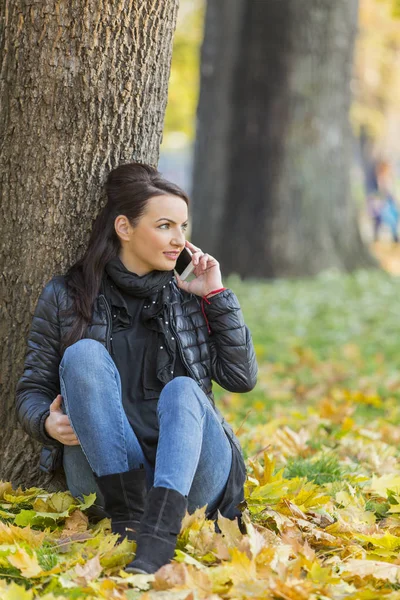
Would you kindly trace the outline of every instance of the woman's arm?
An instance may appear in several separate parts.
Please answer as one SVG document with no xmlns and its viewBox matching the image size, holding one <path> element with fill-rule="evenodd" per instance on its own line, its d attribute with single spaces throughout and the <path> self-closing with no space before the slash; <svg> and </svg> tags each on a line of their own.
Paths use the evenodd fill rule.
<svg viewBox="0 0 400 600">
<path fill-rule="evenodd" d="M 223 288 L 220 266 L 217 260 L 208 254 L 205 254 L 198 248 L 186 240 L 186 246 L 193 252 L 192 259 L 195 278 L 191 281 L 182 281 L 178 275 L 176 276 L 178 287 L 185 291 L 202 297 L 202 304 L 210 331 L 210 344 L 212 371 L 211 377 L 220 385 L 229 391 L 236 392 L 247 392 L 254 388 L 257 378 L 257 366 L 254 348 L 249 330 L 245 326 L 240 306 L 237 298 L 233 292 L 228 289 L 215 294 L 212 293 Z"/>
<path fill-rule="evenodd" d="M 208 302 L 203 302 L 205 314 L 211 331 L 210 336 L 210 342 L 212 373 L 212 377 L 220 386 L 229 391 L 238 393 L 251 391 L 256 384 L 258 371 L 255 353 L 251 335 L 245 324 L 240 306 L 237 297 L 231 290 L 227 289 L 208 299 Z"/>
<path fill-rule="evenodd" d="M 24 372 L 17 385 L 16 394 L 16 408 L 18 418 L 23 428 L 28 434 L 42 443 L 57 445 L 57 441 L 47 435 L 45 428 L 45 422 L 50 412 L 50 406 L 52 402 L 60 392 L 59 382 L 60 346 L 60 328 L 58 316 L 58 302 L 53 279 L 44 288 L 39 298 L 35 311 L 28 340 L 28 349 L 25 357 Z"/>
</svg>

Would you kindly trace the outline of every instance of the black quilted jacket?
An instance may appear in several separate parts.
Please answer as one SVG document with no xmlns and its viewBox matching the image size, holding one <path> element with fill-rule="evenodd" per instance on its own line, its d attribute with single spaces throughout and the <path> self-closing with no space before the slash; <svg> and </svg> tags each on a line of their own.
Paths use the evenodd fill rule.
<svg viewBox="0 0 400 600">
<path fill-rule="evenodd" d="M 247 392 L 256 385 L 257 367 L 254 349 L 249 331 L 245 325 L 237 298 L 231 290 L 227 290 L 210 299 L 210 304 L 205 303 L 205 311 L 212 333 L 208 332 L 207 323 L 201 310 L 200 299 L 179 289 L 174 282 L 171 286 L 170 322 L 176 336 L 187 371 L 213 402 L 211 379 L 230 392 Z M 20 422 L 27 433 L 45 445 L 41 460 L 42 470 L 53 471 L 57 453 L 60 460 L 60 452 L 54 452 L 55 448 L 62 450 L 62 445 L 46 434 L 44 423 L 49 413 L 50 404 L 60 392 L 59 379 L 59 365 L 62 357 L 61 346 L 61 337 L 71 326 L 73 316 L 63 317 L 63 311 L 71 307 L 71 299 L 68 294 L 64 277 L 56 276 L 44 288 L 37 304 L 28 341 L 28 347 L 23 374 L 17 385 L 17 413 Z M 92 321 L 84 336 L 99 341 L 110 351 L 111 313 L 105 297 L 101 292 L 95 302 Z M 216 409 L 227 434 L 236 448 L 241 448 L 231 428 Z"/>
</svg>

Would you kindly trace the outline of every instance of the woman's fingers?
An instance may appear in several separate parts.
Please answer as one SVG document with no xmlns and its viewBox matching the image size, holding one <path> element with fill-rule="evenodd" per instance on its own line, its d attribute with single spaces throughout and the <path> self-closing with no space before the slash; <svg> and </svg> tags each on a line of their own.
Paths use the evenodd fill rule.
<svg viewBox="0 0 400 600">
<path fill-rule="evenodd" d="M 80 445 L 80 443 L 75 437 L 75 440 L 70 440 L 72 441 L 67 440 L 63 442 L 65 444 L 63 445 L 74 446 Z"/>
<path fill-rule="evenodd" d="M 210 257 L 207 253 L 205 254 L 203 254 L 200 259 L 200 265 L 204 268 L 202 269 L 206 270 L 208 261 L 209 261 Z"/>
<path fill-rule="evenodd" d="M 79 440 L 78 439 L 74 433 L 70 434 L 71 433 L 64 433 L 59 435 L 63 443 L 69 445 L 75 444 L 79 444 Z"/>
<path fill-rule="evenodd" d="M 66 426 L 62 427 L 62 426 L 58 428 L 59 434 L 65 436 L 70 435 L 74 435 L 75 437 L 75 434 L 71 426 Z"/>
</svg>

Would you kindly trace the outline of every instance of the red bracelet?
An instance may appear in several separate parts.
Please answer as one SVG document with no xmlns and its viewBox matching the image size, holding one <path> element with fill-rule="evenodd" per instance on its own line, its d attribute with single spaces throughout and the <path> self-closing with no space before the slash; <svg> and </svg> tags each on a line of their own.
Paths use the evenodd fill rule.
<svg viewBox="0 0 400 600">
<path fill-rule="evenodd" d="M 217 289 L 210 292 L 203 297 L 206 299 L 212 294 L 216 294 L 226 290 L 228 288 L 222 287 L 224 288 Z"/>
<path fill-rule="evenodd" d="M 204 302 L 207 302 L 207 304 L 211 304 L 212 303 L 208 300 L 208 296 L 212 294 L 216 294 L 220 292 L 224 291 L 228 288 L 219 288 L 221 289 L 214 290 L 202 297 L 201 306 L 202 312 L 206 322 L 209 335 L 211 333 L 211 329 L 206 315 L 204 306 Z"/>
</svg>

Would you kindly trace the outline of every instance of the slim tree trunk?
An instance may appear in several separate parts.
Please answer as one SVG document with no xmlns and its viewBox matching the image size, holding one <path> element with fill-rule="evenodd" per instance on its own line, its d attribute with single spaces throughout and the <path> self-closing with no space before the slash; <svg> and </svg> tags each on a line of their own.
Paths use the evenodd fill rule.
<svg viewBox="0 0 400 600">
<path fill-rule="evenodd" d="M 212 30 L 222 31 L 215 20 L 222 17 L 221 2 L 229 12 L 229 0 L 209 0 L 205 38 L 202 51 L 202 88 L 198 113 L 198 138 L 195 155 L 194 192 L 195 213 L 193 231 L 194 242 L 219 258 L 225 273 L 234 271 L 242 276 L 266 277 L 312 275 L 330 266 L 348 270 L 373 263 L 360 238 L 355 207 L 351 199 L 349 179 L 352 137 L 348 119 L 353 50 L 357 20 L 358 0 L 310 0 L 306 3 L 296 0 L 240 0 L 240 28 L 235 24 L 234 42 L 226 31 L 232 32 L 229 19 L 224 21 L 224 36 L 212 36 Z M 218 57 L 228 44 L 235 49 L 228 64 L 222 65 Z M 217 103 L 209 90 L 218 81 L 229 88 L 215 93 L 223 100 Z"/>
<path fill-rule="evenodd" d="M 55 274 L 62 274 L 83 252 L 93 220 L 101 206 L 100 189 L 106 174 L 119 163 L 135 160 L 156 164 L 162 132 L 177 7 L 177 0 L 122 0 L 115 2 L 100 0 L 45 0 L 27 3 L 22 0 L 0 0 L 1 47 L 0 96 L 2 119 L 0 132 L 1 148 L 1 183 L 0 234 L 1 246 L 0 283 L 1 395 L 0 478 L 27 485 L 39 483 L 51 488 L 52 482 L 38 471 L 39 446 L 25 435 L 17 424 L 14 409 L 15 385 L 22 371 L 26 339 L 37 298 L 44 284 Z"/>
</svg>

